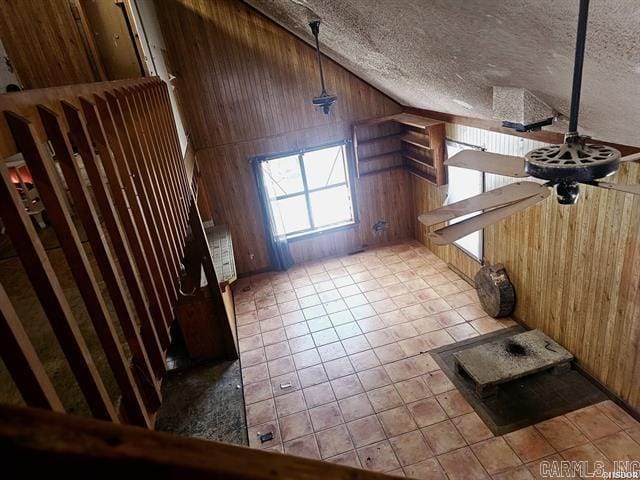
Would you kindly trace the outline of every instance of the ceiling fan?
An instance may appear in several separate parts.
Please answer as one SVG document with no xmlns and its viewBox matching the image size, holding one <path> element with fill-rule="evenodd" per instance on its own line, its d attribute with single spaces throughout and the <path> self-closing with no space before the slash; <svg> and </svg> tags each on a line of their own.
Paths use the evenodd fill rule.
<svg viewBox="0 0 640 480">
<path fill-rule="evenodd" d="M 430 240 L 435 244 L 442 245 L 451 243 L 469 234 L 545 200 L 554 187 L 559 204 L 575 205 L 580 193 L 579 183 L 640 195 L 640 185 L 627 185 L 604 182 L 598 180 L 616 173 L 622 162 L 640 160 L 640 153 L 622 157 L 618 150 L 605 145 L 589 143 L 590 138 L 579 134 L 577 128 L 588 14 L 589 0 L 580 0 L 571 102 L 569 129 L 563 144 L 546 146 L 528 152 L 524 158 L 474 150 L 463 150 L 446 161 L 445 165 L 513 177 L 532 177 L 547 181 L 541 184 L 529 181 L 518 182 L 457 202 L 442 207 L 419 216 L 419 221 L 427 226 L 431 226 L 477 212 L 483 212 L 475 216 L 447 226 L 429 234 Z"/>
</svg>

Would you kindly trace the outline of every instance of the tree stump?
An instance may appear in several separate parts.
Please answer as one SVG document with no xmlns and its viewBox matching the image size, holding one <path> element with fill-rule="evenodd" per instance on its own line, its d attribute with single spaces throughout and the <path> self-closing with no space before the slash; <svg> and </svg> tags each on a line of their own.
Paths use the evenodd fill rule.
<svg viewBox="0 0 640 480">
<path fill-rule="evenodd" d="M 494 318 L 498 318 L 507 316 L 511 314 L 515 306 L 515 291 L 502 264 L 483 266 L 476 275 L 475 278 L 476 289 L 481 305 L 488 315 Z"/>
</svg>

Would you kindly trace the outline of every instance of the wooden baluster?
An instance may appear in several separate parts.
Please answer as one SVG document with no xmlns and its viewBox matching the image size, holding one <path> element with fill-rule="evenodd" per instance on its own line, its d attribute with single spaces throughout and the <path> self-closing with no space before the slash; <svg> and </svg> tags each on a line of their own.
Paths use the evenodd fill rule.
<svg viewBox="0 0 640 480">
<path fill-rule="evenodd" d="M 42 408 L 64 413 L 64 408 L 37 354 L 1 283 L 0 285 L 0 354 L 8 370 L 27 405 L 34 407 Z"/>
<path fill-rule="evenodd" d="M 184 245 L 187 234 L 186 221 L 186 215 L 179 200 L 178 189 L 176 183 L 176 179 L 179 173 L 170 168 L 170 157 L 171 153 L 167 144 L 168 138 L 162 130 L 162 126 L 160 122 L 160 112 L 157 111 L 150 97 L 151 86 L 147 85 L 137 88 L 137 90 L 145 116 L 150 125 L 150 132 L 153 138 L 153 143 L 157 146 L 156 150 L 159 155 L 157 165 L 164 182 L 173 216 L 175 220 L 180 258 L 184 256 Z"/>
<path fill-rule="evenodd" d="M 158 254 L 170 304 L 174 302 L 177 297 L 176 293 L 170 286 L 172 282 L 172 276 L 177 274 L 171 255 L 171 247 L 169 238 L 166 233 L 158 204 L 154 196 L 155 192 L 149 188 L 150 181 L 144 167 L 141 139 L 135 123 L 133 108 L 124 92 L 116 91 L 114 96 L 107 94 L 108 103 L 116 102 L 122 113 L 123 123 L 121 127 L 127 134 L 129 141 L 125 143 L 125 149 L 128 142 L 130 151 L 127 157 L 127 163 L 132 173 L 133 180 L 148 223 L 151 228 L 152 238 Z"/>
<path fill-rule="evenodd" d="M 163 348 L 169 344 L 169 337 L 167 327 L 171 318 L 171 308 L 169 304 L 166 288 L 160 267 L 160 263 L 151 238 L 150 228 L 145 217 L 127 165 L 124 147 L 126 132 L 121 136 L 119 130 L 120 123 L 116 123 L 115 116 L 119 116 L 119 112 L 112 112 L 106 100 L 96 94 L 95 98 L 96 106 L 99 114 L 98 118 L 102 123 L 111 155 L 102 156 L 101 160 L 109 181 L 109 186 L 129 238 L 130 245 L 134 252 L 136 261 L 147 296 L 153 320 L 156 327 L 156 332 Z"/>
<path fill-rule="evenodd" d="M 127 89 L 128 96 L 134 108 L 137 127 L 143 146 L 142 168 L 147 174 L 149 188 L 153 191 L 160 210 L 163 225 L 173 247 L 170 251 L 176 272 L 172 280 L 177 291 L 180 275 L 180 266 L 183 253 L 177 223 L 177 216 L 171 205 L 169 193 L 167 189 L 168 179 L 163 175 L 159 167 L 161 156 L 152 135 L 153 126 L 147 115 L 137 88 Z"/>
<path fill-rule="evenodd" d="M 154 87 L 153 91 L 157 99 L 157 105 L 159 106 L 161 114 L 168 136 L 169 142 L 172 148 L 173 154 L 173 164 L 178 174 L 178 178 L 184 194 L 184 205 L 188 214 L 191 203 L 192 192 L 188 181 L 184 164 L 184 159 L 181 150 L 174 119 L 169 95 L 164 82 L 158 82 Z"/>
<path fill-rule="evenodd" d="M 149 125 L 144 120 L 138 99 L 133 89 L 123 89 L 122 91 L 128 100 L 141 149 L 142 154 L 138 166 L 144 174 L 143 180 L 150 198 L 158 213 L 158 221 L 161 228 L 168 240 L 166 252 L 176 273 L 171 279 L 177 292 L 177 280 L 180 276 L 180 255 L 178 251 L 178 247 L 172 226 L 172 220 L 170 212 L 166 206 L 167 199 L 162 190 L 162 181 L 156 174 L 156 159 L 153 153 L 149 133 Z"/>
<path fill-rule="evenodd" d="M 108 395 L 83 338 L 46 253 L 34 228 L 11 181 L 5 163 L 0 161 L 0 173 L 2 177 L 0 184 L 0 215 L 4 222 L 9 236 L 34 287 L 35 292 L 46 313 L 56 336 L 92 412 L 98 418 L 119 422 L 118 415 Z M 42 144 L 36 141 L 32 126 L 24 119 L 10 112 L 5 112 L 5 116 L 13 137 L 18 148 L 26 159 L 47 154 Z M 48 185 L 43 185 L 43 189 L 47 189 Z"/>
<path fill-rule="evenodd" d="M 105 301 L 65 202 L 64 193 L 59 185 L 54 163 L 44 151 L 29 155 L 23 153 L 27 164 L 46 209 L 47 215 L 53 226 L 76 283 L 115 378 L 121 391 L 126 414 L 131 422 L 139 425 L 150 426 L 150 422 L 121 346 Z M 70 191 L 77 213 L 83 224 L 97 261 L 106 253 L 100 248 L 102 234 L 95 210 L 89 201 L 70 147 L 61 130 L 56 113 L 39 104 L 37 108 L 46 133 L 52 145 Z"/>
<path fill-rule="evenodd" d="M 87 130 L 98 152 L 101 164 L 109 184 L 114 186 L 112 194 L 103 182 L 94 188 L 101 209 L 110 211 L 105 218 L 114 249 L 127 284 L 137 314 L 141 325 L 141 334 L 151 364 L 157 378 L 166 372 L 163 351 L 153 319 L 154 312 L 159 312 L 157 296 L 138 229 L 131 217 L 118 173 L 114 165 L 113 152 L 118 146 L 111 146 L 108 142 L 104 127 L 97 113 L 96 106 L 81 96 L 80 102 L 85 118 Z M 94 157 L 93 166 L 86 167 L 91 182 L 97 184 L 101 178 L 98 166 L 98 159 Z M 149 301 L 144 297 L 145 287 Z M 150 307 L 153 302 L 156 308 Z M 160 329 L 165 330 L 163 324 Z"/>
<path fill-rule="evenodd" d="M 136 166 L 136 153 L 134 153 L 134 141 L 130 117 L 125 102 L 120 102 L 112 93 L 106 92 L 105 96 L 111 112 L 116 130 L 120 133 L 121 143 L 125 155 L 120 159 L 116 156 L 116 160 L 122 160 L 118 165 L 122 179 L 128 178 L 129 185 L 125 185 L 125 191 L 135 192 L 135 202 L 140 210 L 137 214 L 136 222 L 143 221 L 148 229 L 148 239 L 153 248 L 155 258 L 150 263 L 157 267 L 157 273 L 155 277 L 156 285 L 162 289 L 160 298 L 162 302 L 165 313 L 164 319 L 167 326 L 171 324 L 173 318 L 172 303 L 175 297 L 168 287 L 169 269 L 159 232 L 153 215 Z M 130 197 L 129 204 L 133 205 Z"/>
<path fill-rule="evenodd" d="M 172 135 L 170 127 L 167 123 L 167 119 L 160 101 L 159 84 L 153 84 L 144 90 L 149 105 L 152 110 L 157 130 L 162 141 L 166 152 L 166 168 L 171 174 L 172 183 L 175 194 L 175 200 L 183 217 L 185 228 L 188 228 L 188 204 L 182 182 L 182 176 L 175 164 L 176 160 L 183 162 L 181 154 L 174 149 L 171 136 Z"/>
<path fill-rule="evenodd" d="M 134 377 L 140 390 L 145 393 L 144 397 L 148 408 L 154 412 L 160 405 L 160 392 L 155 380 L 155 375 L 136 324 L 135 315 L 126 299 L 126 294 L 113 258 L 97 218 L 86 218 L 81 216 L 87 232 L 92 231 L 95 238 L 91 245 L 104 280 L 106 284 L 128 344 L 131 350 L 135 366 Z M 90 181 L 95 198 L 107 228 L 114 251 L 119 253 L 120 265 L 131 292 L 131 297 L 141 297 L 127 244 L 119 220 L 115 214 L 113 204 L 106 190 L 98 168 L 97 160 L 92 149 L 85 126 L 77 108 L 63 100 L 62 106 L 70 131 L 70 135 L 79 153 Z M 140 318 L 143 334 L 147 340 L 146 344 L 158 360 L 162 361 L 162 351 L 147 309 L 142 309 L 144 316 Z M 80 203 L 76 202 L 77 209 L 85 208 L 85 203 L 90 201 L 80 177 L 73 181 L 80 184 Z M 65 175 L 73 176 L 77 174 L 77 169 L 68 168 L 69 172 L 64 171 Z M 96 220 L 94 229 L 91 220 Z"/>
</svg>

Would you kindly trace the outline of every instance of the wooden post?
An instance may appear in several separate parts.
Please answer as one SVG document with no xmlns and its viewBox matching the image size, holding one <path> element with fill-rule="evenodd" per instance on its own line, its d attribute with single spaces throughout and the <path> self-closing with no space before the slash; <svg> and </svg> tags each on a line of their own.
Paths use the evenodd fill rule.
<svg viewBox="0 0 640 480">
<path fill-rule="evenodd" d="M 9 236 L 28 274 L 37 296 L 45 311 L 55 334 L 92 412 L 98 418 L 119 422 L 118 416 L 93 361 L 46 253 L 32 224 L 26 213 L 16 190 L 10 179 L 6 165 L 0 161 L 0 215 L 4 222 Z M 25 158 L 39 154 L 37 150 L 42 147 L 32 141 L 25 143 L 25 137 L 32 138 L 33 133 L 29 124 L 9 112 L 4 112 L 7 122 L 13 133 L 14 138 Z"/>
<path fill-rule="evenodd" d="M 64 413 L 64 408 L 32 345 L 2 285 L 0 283 L 0 351 L 3 361 L 27 405 L 51 410 Z"/>
</svg>

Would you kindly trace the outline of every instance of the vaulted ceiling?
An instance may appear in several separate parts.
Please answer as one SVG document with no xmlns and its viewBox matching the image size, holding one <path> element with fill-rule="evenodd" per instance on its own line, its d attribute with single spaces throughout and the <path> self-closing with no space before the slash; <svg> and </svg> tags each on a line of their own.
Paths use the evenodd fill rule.
<svg viewBox="0 0 640 480">
<path fill-rule="evenodd" d="M 480 118 L 494 119 L 492 108 L 492 86 L 525 87 L 561 114 L 568 116 L 578 8 L 577 0 L 246 0 L 254 7 L 295 34 L 312 42 L 308 22 L 319 17 L 322 21 L 320 39 L 323 52 L 403 105 Z M 591 0 L 580 121 L 581 133 L 611 142 L 640 146 L 640 0 Z M 564 121 L 553 128 L 562 130 Z"/>
</svg>

